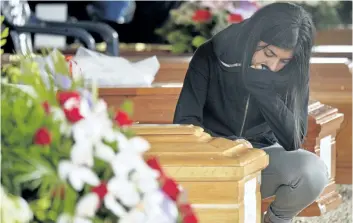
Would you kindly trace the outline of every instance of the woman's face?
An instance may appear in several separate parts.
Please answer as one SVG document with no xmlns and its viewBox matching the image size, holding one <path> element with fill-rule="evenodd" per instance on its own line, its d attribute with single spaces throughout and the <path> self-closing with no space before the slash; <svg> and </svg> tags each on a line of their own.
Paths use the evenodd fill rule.
<svg viewBox="0 0 353 223">
<path fill-rule="evenodd" d="M 267 43 L 260 41 L 258 44 L 257 50 L 254 54 L 252 60 L 252 65 L 262 65 L 263 70 L 264 69 L 268 69 L 274 72 L 280 71 L 287 64 L 288 64 L 292 57 L 293 52 L 292 50 L 282 49 L 272 45 L 268 45 Z"/>
</svg>

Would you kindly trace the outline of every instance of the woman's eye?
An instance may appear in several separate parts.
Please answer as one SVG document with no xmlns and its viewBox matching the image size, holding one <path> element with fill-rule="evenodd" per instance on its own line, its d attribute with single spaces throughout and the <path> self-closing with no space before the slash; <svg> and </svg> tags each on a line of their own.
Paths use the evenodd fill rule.
<svg viewBox="0 0 353 223">
<path fill-rule="evenodd" d="M 274 55 L 270 52 L 265 50 L 264 52 L 265 56 L 270 57 L 274 57 Z"/>
</svg>

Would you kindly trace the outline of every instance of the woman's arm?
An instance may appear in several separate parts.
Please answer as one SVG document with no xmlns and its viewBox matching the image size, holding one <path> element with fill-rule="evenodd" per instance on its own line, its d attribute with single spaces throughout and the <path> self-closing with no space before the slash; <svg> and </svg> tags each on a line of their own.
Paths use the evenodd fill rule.
<svg viewBox="0 0 353 223">
<path fill-rule="evenodd" d="M 258 104 L 261 112 L 281 145 L 288 151 L 299 149 L 295 147 L 294 139 L 295 133 L 295 121 L 293 113 L 275 91 L 273 82 L 278 74 L 268 71 L 250 69 L 244 79 L 245 86 L 249 91 L 252 97 L 254 97 Z M 309 93 L 309 87 L 307 86 L 305 92 L 305 98 L 300 116 L 302 122 L 300 123 L 301 127 L 301 141 L 306 134 L 307 130 L 308 109 Z"/>
<path fill-rule="evenodd" d="M 208 133 L 215 136 L 210 130 L 204 128 L 203 123 L 203 111 L 206 99 L 209 80 L 209 71 L 207 55 L 208 55 L 206 43 L 198 48 L 194 54 L 192 59 L 189 65 L 178 102 L 175 111 L 173 123 L 178 124 L 190 124 L 202 127 Z"/>
</svg>

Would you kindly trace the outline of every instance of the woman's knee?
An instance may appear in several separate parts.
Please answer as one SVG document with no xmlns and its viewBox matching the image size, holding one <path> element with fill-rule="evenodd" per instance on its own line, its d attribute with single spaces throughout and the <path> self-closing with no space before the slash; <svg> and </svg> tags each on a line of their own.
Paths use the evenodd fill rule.
<svg viewBox="0 0 353 223">
<path fill-rule="evenodd" d="M 329 181 L 328 172 L 327 167 L 323 161 L 316 155 L 307 151 L 300 153 L 297 158 L 298 166 L 299 167 L 296 171 L 298 175 L 297 176 L 297 180 L 296 184 L 300 184 L 303 189 L 303 193 L 307 196 L 313 198 L 317 198 L 322 192 L 327 185 Z"/>
</svg>

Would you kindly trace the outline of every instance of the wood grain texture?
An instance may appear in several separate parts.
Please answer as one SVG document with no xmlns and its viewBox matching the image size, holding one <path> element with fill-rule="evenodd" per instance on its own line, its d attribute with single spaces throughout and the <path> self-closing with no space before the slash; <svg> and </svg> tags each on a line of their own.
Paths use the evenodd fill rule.
<svg viewBox="0 0 353 223">
<path fill-rule="evenodd" d="M 188 200 L 192 203 L 201 222 L 230 222 L 247 223 L 248 219 L 249 209 L 251 205 L 256 208 L 251 210 L 251 213 L 256 214 L 256 219 L 252 223 L 259 223 L 261 214 L 261 202 L 260 185 L 258 179 L 262 170 L 269 164 L 268 156 L 264 151 L 252 148 L 251 144 L 243 140 L 237 141 L 233 141 L 222 138 L 214 138 L 210 137 L 206 140 L 198 140 L 197 137 L 202 138 L 204 133 L 199 127 L 187 125 L 166 125 L 166 135 L 163 134 L 163 125 L 134 125 L 132 128 L 136 134 L 145 137 L 149 137 L 153 136 L 159 140 L 150 141 L 151 145 L 151 149 L 144 155 L 146 159 L 157 156 L 166 174 L 174 178 L 188 194 Z M 164 137 L 172 135 L 184 137 Z M 194 140 L 190 140 L 192 137 L 185 139 L 189 136 L 193 136 Z M 180 132 L 181 128 L 186 132 Z M 249 205 L 249 200 L 253 199 Z M 249 182 L 252 182 L 251 187 Z"/>
<path fill-rule="evenodd" d="M 311 79 L 310 84 L 311 96 L 324 104 L 326 104 L 338 109 L 339 112 L 344 114 L 344 120 L 337 134 L 336 142 L 337 152 L 337 158 L 336 162 L 337 166 L 336 171 L 336 177 L 337 183 L 344 184 L 352 184 L 352 75 L 345 61 L 340 62 L 342 63 L 332 64 L 318 64 L 312 65 Z"/>
<path fill-rule="evenodd" d="M 221 164 L 227 161 L 223 158 L 219 159 L 220 150 L 215 147 L 201 143 L 209 142 L 210 138 L 209 136 L 198 138 L 190 134 L 188 136 L 176 129 L 173 130 L 173 125 L 168 125 L 165 131 L 164 140 L 158 136 L 164 132 L 158 125 L 150 126 L 136 126 L 132 127 L 144 137 L 152 141 L 155 146 L 155 150 L 151 150 L 150 155 L 164 156 L 160 159 L 162 163 L 170 163 L 166 170 L 171 174 L 176 176 L 179 181 L 188 179 L 183 174 L 188 172 L 196 175 L 205 174 L 200 179 L 206 181 L 215 176 L 206 174 L 216 170 L 212 167 L 208 168 L 204 167 L 188 167 L 187 165 L 196 164 L 194 159 L 183 156 L 183 146 L 190 148 L 187 152 L 197 154 L 203 160 L 204 164 L 216 163 Z M 155 95 L 154 88 L 148 88 L 146 89 L 104 89 L 103 93 L 106 92 L 109 98 L 116 92 L 117 97 L 130 97 L 130 95 L 123 95 L 127 92 L 133 92 L 135 98 L 139 97 L 135 92 L 142 92 L 141 98 L 148 96 L 152 98 L 156 96 L 162 99 L 155 103 L 151 112 L 148 108 L 145 103 L 150 103 L 143 100 L 136 100 L 132 99 L 135 103 L 135 109 L 134 119 L 140 123 L 161 124 L 165 123 L 171 124 L 173 118 L 174 110 L 180 90 L 180 88 L 158 88 L 157 93 L 162 95 Z M 320 103 L 320 102 L 312 100 L 308 108 L 310 113 L 308 133 L 304 146 L 308 150 L 320 155 L 320 140 L 327 135 L 332 135 L 332 146 L 331 153 L 332 161 L 331 170 L 332 182 L 334 183 L 336 159 L 335 161 L 336 153 L 335 140 L 336 132 L 340 125 L 343 119 L 343 115 L 338 113 L 337 109 Z M 219 170 L 218 180 L 223 179 L 236 179 L 241 172 L 234 171 L 232 168 L 224 168 Z M 304 210 L 302 215 L 308 215 L 310 216 L 319 215 L 322 213 L 316 211 L 319 204 L 317 201 L 308 210 Z M 199 130 L 190 130 L 190 126 L 184 126 L 185 132 L 202 135 Z M 339 203 L 341 197 L 333 196 L 332 203 Z M 171 103 L 170 98 L 171 92 L 176 94 L 174 102 Z M 180 172 L 179 167 L 172 167 L 173 162 L 176 165 L 183 165 L 183 171 Z M 197 140 L 200 144 L 195 145 L 191 147 L 190 144 L 193 140 Z M 335 194 L 335 188 L 331 187 L 330 193 Z M 337 206 L 328 205 L 326 209 L 329 209 Z M 162 148 L 173 148 L 172 152 Z M 215 159 L 213 160 L 202 158 L 204 156 Z M 120 104 L 108 104 L 116 107 Z M 166 92 L 161 93 L 161 89 L 166 89 Z M 175 142 L 183 142 L 183 144 L 175 144 Z M 165 142 L 166 138 L 172 145 Z M 104 98 L 106 95 L 100 95 Z M 152 137 L 149 133 L 153 133 Z M 160 109 L 153 109 L 156 107 Z"/>
<path fill-rule="evenodd" d="M 329 29 L 327 30 L 321 30 L 317 32 L 315 40 L 315 45 L 352 45 L 352 29 Z"/>
</svg>

